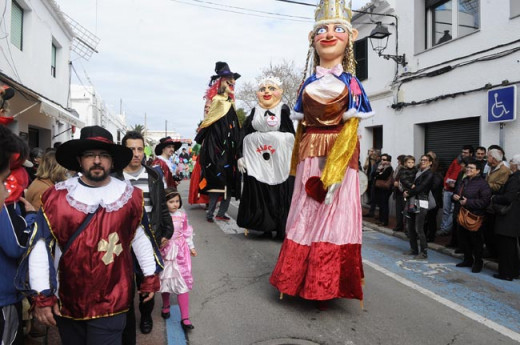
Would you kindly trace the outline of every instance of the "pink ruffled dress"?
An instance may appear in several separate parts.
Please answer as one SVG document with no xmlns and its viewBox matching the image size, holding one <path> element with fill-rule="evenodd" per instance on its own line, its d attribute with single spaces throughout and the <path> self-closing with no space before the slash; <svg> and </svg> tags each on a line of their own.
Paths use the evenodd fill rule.
<svg viewBox="0 0 520 345">
<path fill-rule="evenodd" d="M 194 248 L 193 239 L 193 228 L 189 225 L 186 213 L 178 209 L 175 213 L 171 214 L 174 227 L 174 233 L 166 246 L 161 249 L 161 253 L 164 263 L 164 269 L 160 274 L 161 285 L 160 292 L 164 292 L 180 294 L 192 291 L 193 281 L 190 249 Z"/>
</svg>

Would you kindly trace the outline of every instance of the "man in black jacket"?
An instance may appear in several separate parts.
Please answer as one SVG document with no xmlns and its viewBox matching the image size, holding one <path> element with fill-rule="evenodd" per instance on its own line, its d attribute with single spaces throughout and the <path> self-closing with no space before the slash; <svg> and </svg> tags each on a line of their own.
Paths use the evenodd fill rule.
<svg viewBox="0 0 520 345">
<path fill-rule="evenodd" d="M 133 153 L 133 157 L 131 161 L 122 171 L 117 173 L 117 178 L 130 181 L 133 186 L 140 188 L 143 192 L 145 209 L 147 213 L 154 236 L 159 246 L 164 245 L 173 234 L 173 224 L 166 205 L 163 179 L 161 174 L 156 170 L 143 164 L 144 154 L 144 137 L 139 133 L 134 131 L 130 131 L 122 138 L 122 145 L 131 149 Z M 143 334 L 151 333 L 153 327 L 153 323 L 151 315 L 154 305 L 153 299 L 145 303 L 140 299 L 139 307 L 141 314 L 140 328 Z M 135 312 L 132 304 L 127 316 L 127 324 L 123 336 L 123 344 L 136 344 Z M 138 286 L 142 275 L 137 272 L 136 279 Z"/>
</svg>

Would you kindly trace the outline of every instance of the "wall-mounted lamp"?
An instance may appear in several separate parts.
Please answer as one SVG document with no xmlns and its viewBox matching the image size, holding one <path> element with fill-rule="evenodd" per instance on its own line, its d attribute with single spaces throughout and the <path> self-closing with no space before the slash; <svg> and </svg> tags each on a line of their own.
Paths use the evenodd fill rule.
<svg viewBox="0 0 520 345">
<path fill-rule="evenodd" d="M 377 22 L 375 28 L 373 29 L 368 37 L 369 37 L 372 48 L 379 56 L 384 58 L 388 60 L 391 59 L 395 61 L 398 64 L 402 65 L 403 67 L 407 65 L 405 54 L 401 55 L 395 55 L 383 54 L 383 52 L 386 48 L 388 43 L 388 38 L 391 34 L 386 26 L 381 23 L 382 22 Z M 396 54 L 397 52 L 397 43 L 396 45 Z"/>
</svg>

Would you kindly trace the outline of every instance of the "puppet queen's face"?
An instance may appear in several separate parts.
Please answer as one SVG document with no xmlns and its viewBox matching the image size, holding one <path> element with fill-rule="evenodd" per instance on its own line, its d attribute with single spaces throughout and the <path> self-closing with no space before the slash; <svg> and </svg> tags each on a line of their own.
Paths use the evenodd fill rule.
<svg viewBox="0 0 520 345">
<path fill-rule="evenodd" d="M 349 34 L 348 30 L 343 24 L 335 23 L 319 26 L 314 30 L 313 35 L 314 33 L 313 44 L 315 49 L 320 58 L 320 65 L 335 62 L 340 64 L 342 60 L 349 42 Z"/>
<path fill-rule="evenodd" d="M 266 85 L 260 85 L 260 86 L 256 93 L 259 105 L 265 109 L 271 109 L 277 106 L 280 102 L 282 97 L 283 91 L 282 89 L 274 84 L 268 84 Z"/>
</svg>

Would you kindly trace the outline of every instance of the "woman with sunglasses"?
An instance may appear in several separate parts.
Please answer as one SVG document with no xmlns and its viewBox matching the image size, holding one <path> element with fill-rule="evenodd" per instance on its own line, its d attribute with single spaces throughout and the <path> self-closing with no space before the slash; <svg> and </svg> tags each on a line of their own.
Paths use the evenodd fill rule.
<svg viewBox="0 0 520 345">
<path fill-rule="evenodd" d="M 431 190 L 433 182 L 433 174 L 431 170 L 433 159 L 430 155 L 422 155 L 420 161 L 419 170 L 416 175 L 412 189 L 403 193 L 405 198 L 411 197 L 415 197 L 418 202 L 418 206 L 416 213 L 411 213 L 410 218 L 407 224 L 411 250 L 405 253 L 405 254 L 414 256 L 414 259 L 424 260 L 427 259 L 427 241 L 424 229 L 424 224 L 428 209 L 428 196 Z M 419 249 L 417 241 L 419 238 Z"/>
</svg>

